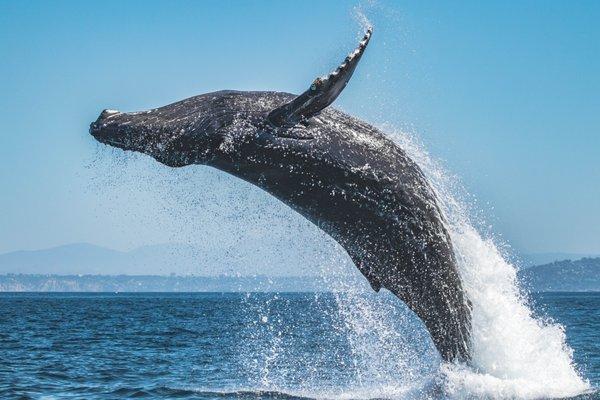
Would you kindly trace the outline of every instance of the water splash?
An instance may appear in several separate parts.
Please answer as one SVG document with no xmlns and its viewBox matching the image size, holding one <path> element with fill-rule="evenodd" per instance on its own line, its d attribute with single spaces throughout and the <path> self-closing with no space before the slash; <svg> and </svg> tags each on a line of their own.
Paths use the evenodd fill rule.
<svg viewBox="0 0 600 400">
<path fill-rule="evenodd" d="M 354 18 L 358 23 L 361 28 L 361 31 L 360 36 L 362 36 L 363 32 L 372 27 L 373 25 L 372 23 L 367 16 L 362 4 L 360 4 L 354 8 L 353 16 Z"/>
<path fill-rule="evenodd" d="M 437 370 L 439 358 L 421 322 L 402 304 L 391 293 L 385 292 L 377 294 L 360 291 L 361 285 L 356 285 L 348 281 L 340 280 L 333 286 L 337 309 L 337 326 L 348 338 L 350 352 L 348 356 L 351 361 L 354 374 L 354 379 L 351 389 L 357 393 L 378 392 L 378 397 L 393 398 L 422 398 L 428 395 L 436 384 Z"/>
<path fill-rule="evenodd" d="M 442 368 L 448 378 L 447 392 L 458 397 L 481 396 L 496 398 L 516 397 L 523 398 L 560 397 L 573 396 L 589 390 L 589 383 L 580 377 L 572 358 L 572 351 L 567 345 L 564 329 L 560 324 L 534 317 L 526 296 L 517 284 L 516 268 L 506 260 L 492 238 L 485 238 L 475 229 L 468 203 L 461 200 L 462 189 L 456 178 L 449 176 L 441 166 L 431 158 L 415 138 L 386 126 L 382 128 L 387 132 L 393 132 L 392 137 L 422 169 L 435 190 L 447 220 L 447 224 L 454 246 L 464 287 L 473 305 L 472 326 L 473 353 L 472 368 L 444 364 Z"/>
<path fill-rule="evenodd" d="M 249 335 L 240 354 L 247 371 L 254 371 L 255 375 L 248 378 L 248 387 L 302 394 L 309 397 L 402 398 L 537 398 L 574 396 L 589 390 L 589 383 L 580 377 L 572 359 L 572 351 L 567 345 L 563 327 L 554 322 L 534 317 L 525 294 L 517 284 L 515 267 L 508 262 L 493 239 L 482 235 L 475 226 L 484 226 L 480 221 L 474 220 L 470 202 L 456 177 L 451 176 L 427 152 L 415 137 L 389 126 L 381 126 L 382 130 L 392 137 L 422 169 L 434 189 L 442 207 L 452 239 L 465 288 L 473 305 L 473 361 L 471 367 L 442 364 L 421 322 L 390 293 L 374 294 L 341 249 L 321 249 L 328 254 L 334 254 L 328 259 L 320 259 L 322 278 L 334 293 L 336 308 L 327 311 L 331 317 L 327 339 L 320 343 L 311 343 L 302 357 L 296 356 L 296 346 L 304 346 L 300 339 L 289 341 L 291 329 L 297 332 L 290 337 L 301 338 L 314 326 L 304 325 L 310 316 L 285 316 L 290 311 L 277 297 L 248 306 L 252 317 L 248 322 Z M 155 200 L 165 195 L 163 210 L 178 224 L 192 212 L 206 214 L 212 199 L 190 202 L 189 193 L 201 192 L 190 183 L 197 177 L 196 168 L 173 175 L 171 169 L 148 166 L 127 182 L 138 182 L 129 189 L 137 192 L 143 182 L 159 193 Z M 137 157 L 125 156 L 113 151 L 113 157 L 103 157 L 117 163 L 118 168 L 106 168 L 114 173 L 103 179 L 120 180 L 124 169 L 133 171 L 148 164 Z M 244 190 L 233 189 L 235 204 L 252 204 Z M 244 208 L 233 215 L 237 225 L 242 218 L 249 225 L 255 224 Z M 345 376 L 327 375 L 340 367 L 342 362 Z M 283 208 L 281 219 L 291 218 L 289 212 Z"/>
</svg>

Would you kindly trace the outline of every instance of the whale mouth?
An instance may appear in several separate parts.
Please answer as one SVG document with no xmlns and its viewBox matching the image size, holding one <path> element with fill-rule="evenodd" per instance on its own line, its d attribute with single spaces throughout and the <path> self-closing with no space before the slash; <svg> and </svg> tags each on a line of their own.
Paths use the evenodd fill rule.
<svg viewBox="0 0 600 400">
<path fill-rule="evenodd" d="M 122 145 L 121 141 L 120 141 L 113 137 L 117 130 L 112 126 L 107 125 L 104 121 L 96 121 L 90 125 L 89 133 L 98 141 L 102 143 L 111 145 L 116 146 Z"/>
<path fill-rule="evenodd" d="M 113 139 L 101 139 L 103 140 L 97 139 L 101 142 L 105 144 L 110 145 L 116 147 L 123 147 L 124 145 L 125 144 L 121 142 Z"/>
<path fill-rule="evenodd" d="M 94 137 L 94 139 L 103 144 L 118 148 L 125 150 L 130 149 L 130 144 L 127 137 L 120 134 L 118 125 L 97 124 L 93 123 L 90 127 L 89 133 Z"/>
<path fill-rule="evenodd" d="M 89 132 L 95 139 L 101 143 L 121 148 L 123 148 L 126 144 L 120 134 L 120 123 L 114 119 L 120 115 L 125 115 L 122 112 L 110 109 L 106 109 L 102 111 L 97 120 L 90 124 Z"/>
</svg>

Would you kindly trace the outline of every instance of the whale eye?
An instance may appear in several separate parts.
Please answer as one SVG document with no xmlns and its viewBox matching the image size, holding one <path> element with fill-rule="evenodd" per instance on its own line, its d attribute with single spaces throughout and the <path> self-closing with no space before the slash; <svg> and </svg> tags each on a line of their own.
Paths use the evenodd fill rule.
<svg viewBox="0 0 600 400">
<path fill-rule="evenodd" d="M 316 83 L 313 83 L 310 88 L 312 89 L 310 90 L 314 90 L 312 91 L 316 90 L 317 86 Z"/>
</svg>

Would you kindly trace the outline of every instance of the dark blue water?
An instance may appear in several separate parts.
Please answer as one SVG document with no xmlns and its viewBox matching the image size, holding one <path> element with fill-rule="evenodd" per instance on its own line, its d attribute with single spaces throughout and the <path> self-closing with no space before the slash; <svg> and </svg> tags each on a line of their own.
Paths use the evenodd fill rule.
<svg viewBox="0 0 600 400">
<path fill-rule="evenodd" d="M 366 342 L 358 343 L 353 340 L 353 333 L 368 337 L 370 332 L 359 332 L 348 318 L 340 318 L 340 309 L 333 294 L 11 294 L 0 294 L 0 398 L 44 399 L 61 398 L 175 398 L 196 399 L 231 398 L 357 398 L 380 397 L 444 398 L 443 380 L 437 371 L 439 360 L 418 323 L 408 319 L 415 332 L 410 343 Z M 550 316 L 564 325 L 579 368 L 595 387 L 600 384 L 600 294 L 542 294 L 533 296 L 539 313 Z M 399 357 L 388 346 L 403 347 L 404 368 L 385 357 Z M 378 367 L 370 370 L 369 363 L 394 366 L 387 370 Z M 399 384 L 394 375 L 403 376 Z M 406 312 L 399 306 L 398 313 Z"/>
</svg>

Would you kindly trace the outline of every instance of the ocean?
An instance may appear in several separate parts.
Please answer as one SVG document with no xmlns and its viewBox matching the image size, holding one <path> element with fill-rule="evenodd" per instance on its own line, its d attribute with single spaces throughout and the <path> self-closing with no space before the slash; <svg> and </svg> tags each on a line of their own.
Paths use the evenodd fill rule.
<svg viewBox="0 0 600 400">
<path fill-rule="evenodd" d="M 471 360 L 468 365 L 443 363 L 421 321 L 388 291 L 372 292 L 342 249 L 311 258 L 310 272 L 323 280 L 326 293 L 71 294 L 0 294 L 0 398 L 39 398 L 118 399 L 123 398 L 248 399 L 504 399 L 597 398 L 600 381 L 600 295 L 575 293 L 526 295 L 528 289 L 519 285 L 510 247 L 494 234 L 488 221 L 458 179 L 431 156 L 416 137 L 387 125 L 381 129 L 418 164 L 437 198 L 452 244 L 463 289 L 471 305 Z M 197 179 L 195 168 L 176 171 L 149 174 L 135 182 L 150 182 L 157 195 L 163 196 L 167 214 L 184 233 L 184 226 L 203 226 L 189 216 L 195 212 L 215 218 L 209 207 L 216 198 L 194 198 L 205 193 L 206 181 Z M 232 218 L 243 227 L 254 227 L 254 220 L 244 220 L 245 211 Z M 249 204 L 248 198 L 236 192 L 230 205 Z M 119 165 L 102 172 L 118 171 L 118 176 L 132 176 Z M 243 263 L 255 271 L 261 267 L 255 263 Z"/>
<path fill-rule="evenodd" d="M 367 398 L 432 399 L 469 398 L 540 397 L 540 392 L 512 392 L 494 380 L 515 381 L 514 377 L 501 370 L 495 375 L 473 371 L 462 373 L 463 368 L 442 363 L 421 323 L 397 299 L 384 293 L 355 295 L 349 299 L 345 293 L 142 293 L 138 294 L 120 293 L 0 293 L 0 398 L 37 399 L 107 399 L 130 398 L 223 399 Z M 529 302 L 537 318 L 565 330 L 568 345 L 573 352 L 574 369 L 588 385 L 576 398 L 598 398 L 594 388 L 600 387 L 600 293 L 542 293 L 532 295 Z M 514 382 L 521 388 L 530 384 L 525 374 Z M 385 312 L 372 314 L 374 307 Z"/>
</svg>

